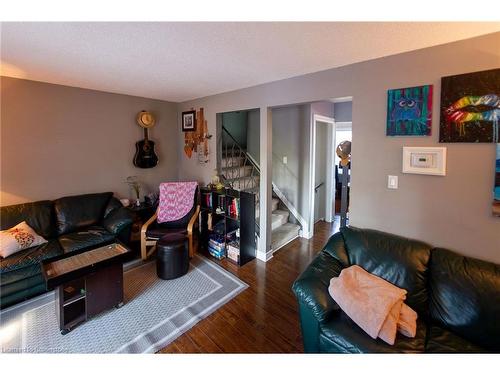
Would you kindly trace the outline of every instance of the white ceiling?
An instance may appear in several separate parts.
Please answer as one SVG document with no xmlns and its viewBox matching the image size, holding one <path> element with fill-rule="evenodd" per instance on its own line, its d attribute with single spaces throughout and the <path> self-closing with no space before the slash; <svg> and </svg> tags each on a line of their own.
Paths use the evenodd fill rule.
<svg viewBox="0 0 500 375">
<path fill-rule="evenodd" d="M 234 23 L 110 23 L 1 23 L 1 75 L 178 102 L 313 72 L 499 31 L 500 23 Z"/>
</svg>

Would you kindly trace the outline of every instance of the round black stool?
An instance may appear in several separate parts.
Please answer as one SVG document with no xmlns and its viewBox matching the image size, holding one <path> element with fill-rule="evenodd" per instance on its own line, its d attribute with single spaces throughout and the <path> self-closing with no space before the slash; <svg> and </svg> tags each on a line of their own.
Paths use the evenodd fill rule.
<svg viewBox="0 0 500 375">
<path fill-rule="evenodd" d="M 167 234 L 160 238 L 156 243 L 157 249 L 157 257 L 156 264 L 158 277 L 165 280 L 174 279 L 183 276 L 188 272 L 189 266 L 188 239 L 186 235 L 180 234 Z"/>
</svg>

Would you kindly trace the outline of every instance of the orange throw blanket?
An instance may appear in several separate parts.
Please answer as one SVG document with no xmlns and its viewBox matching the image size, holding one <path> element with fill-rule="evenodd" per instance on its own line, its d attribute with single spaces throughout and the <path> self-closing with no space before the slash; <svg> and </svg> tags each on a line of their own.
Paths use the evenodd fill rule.
<svg viewBox="0 0 500 375">
<path fill-rule="evenodd" d="M 342 310 L 359 326 L 374 339 L 378 337 L 387 343 L 393 345 L 398 331 L 408 337 L 415 337 L 417 313 L 404 303 L 407 291 L 397 287 L 381 278 L 369 273 L 357 265 L 342 269 L 339 277 L 332 278 L 328 289 L 329 293 Z"/>
</svg>

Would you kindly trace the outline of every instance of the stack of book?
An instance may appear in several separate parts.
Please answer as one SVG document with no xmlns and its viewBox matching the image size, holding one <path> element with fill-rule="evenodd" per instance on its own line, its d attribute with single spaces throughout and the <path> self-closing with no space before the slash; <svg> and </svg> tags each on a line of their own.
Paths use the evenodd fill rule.
<svg viewBox="0 0 500 375">
<path fill-rule="evenodd" d="M 209 238 L 208 246 L 208 250 L 210 254 L 211 255 L 218 259 L 221 259 L 225 257 L 225 248 L 224 237 L 219 235 L 212 234 Z"/>
<path fill-rule="evenodd" d="M 239 258 L 240 254 L 239 243 L 236 241 L 234 241 L 227 244 L 227 254 L 228 258 L 237 263 L 239 263 Z"/>
</svg>

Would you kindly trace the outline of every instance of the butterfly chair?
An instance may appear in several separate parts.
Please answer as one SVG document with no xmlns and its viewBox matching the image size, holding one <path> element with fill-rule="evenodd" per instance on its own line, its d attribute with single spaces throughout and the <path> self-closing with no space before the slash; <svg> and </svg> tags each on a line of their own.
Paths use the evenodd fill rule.
<svg viewBox="0 0 500 375">
<path fill-rule="evenodd" d="M 200 210 L 198 195 L 198 186 L 197 182 L 173 182 L 160 184 L 160 199 L 158 208 L 155 214 L 142 226 L 141 233 L 141 256 L 144 261 L 156 250 L 156 242 L 165 235 L 172 234 L 186 234 L 188 241 L 189 257 L 193 257 L 197 244 L 198 215 Z"/>
</svg>

